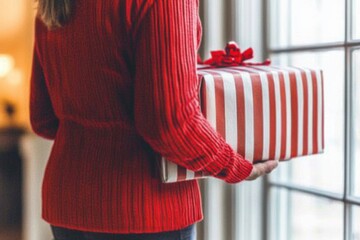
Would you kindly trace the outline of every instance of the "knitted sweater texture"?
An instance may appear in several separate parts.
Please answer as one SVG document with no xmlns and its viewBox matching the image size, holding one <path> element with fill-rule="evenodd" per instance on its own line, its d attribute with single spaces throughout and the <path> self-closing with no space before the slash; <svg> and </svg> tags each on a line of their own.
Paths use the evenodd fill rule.
<svg viewBox="0 0 360 240">
<path fill-rule="evenodd" d="M 196 54 L 201 38 L 201 26 L 198 14 L 198 0 L 76 0 L 73 17 L 64 27 L 48 30 L 38 18 L 35 23 L 35 43 L 31 84 L 30 117 L 33 130 L 40 136 L 55 140 L 46 168 L 42 186 L 42 216 L 49 224 L 85 231 L 117 233 L 148 233 L 181 229 L 202 219 L 201 197 L 197 180 L 170 184 L 162 184 L 156 161 L 162 156 L 191 170 L 202 170 L 229 183 L 240 182 L 250 174 L 252 165 L 235 152 L 209 124 L 201 113 L 199 105 L 199 81 L 196 74 Z"/>
</svg>

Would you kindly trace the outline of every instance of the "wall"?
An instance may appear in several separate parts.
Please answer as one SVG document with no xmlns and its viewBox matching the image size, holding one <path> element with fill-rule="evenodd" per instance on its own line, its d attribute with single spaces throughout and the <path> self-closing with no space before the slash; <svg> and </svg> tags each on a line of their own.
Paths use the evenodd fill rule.
<svg viewBox="0 0 360 240">
<path fill-rule="evenodd" d="M 14 70 L 5 77 L 0 77 L 0 127 L 4 127 L 6 124 L 6 118 L 3 112 L 2 101 L 7 100 L 15 103 L 17 108 L 16 123 L 22 126 L 28 126 L 28 115 L 29 81 L 32 58 L 33 32 L 33 22 L 35 11 L 35 3 L 30 0 L 0 0 L 0 54 L 6 54 L 11 55 L 14 59 Z"/>
</svg>

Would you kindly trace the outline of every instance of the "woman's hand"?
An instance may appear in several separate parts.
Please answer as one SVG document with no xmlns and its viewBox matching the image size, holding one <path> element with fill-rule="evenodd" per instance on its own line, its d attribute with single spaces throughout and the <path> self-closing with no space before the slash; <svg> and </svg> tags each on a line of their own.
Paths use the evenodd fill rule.
<svg viewBox="0 0 360 240">
<path fill-rule="evenodd" d="M 257 163 L 254 164 L 253 167 L 251 174 L 245 179 L 248 180 L 248 181 L 257 179 L 259 177 L 269 173 L 273 171 L 278 165 L 278 161 L 276 160 L 272 160 L 270 161 L 269 161 Z"/>
</svg>

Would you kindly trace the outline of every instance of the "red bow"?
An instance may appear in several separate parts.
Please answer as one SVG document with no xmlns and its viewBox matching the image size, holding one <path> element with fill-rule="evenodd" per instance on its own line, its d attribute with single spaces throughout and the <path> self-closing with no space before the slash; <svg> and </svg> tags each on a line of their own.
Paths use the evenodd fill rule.
<svg viewBox="0 0 360 240">
<path fill-rule="evenodd" d="M 238 46 L 235 42 L 231 41 L 226 46 L 225 50 L 221 50 L 211 51 L 211 58 L 203 62 L 198 56 L 198 63 L 201 64 L 208 64 L 217 67 L 236 66 L 265 65 L 270 65 L 271 62 L 270 59 L 265 59 L 267 60 L 261 63 L 247 63 L 243 61 L 245 61 L 253 58 L 253 49 L 249 48 L 243 52 L 242 53 L 240 49 Z"/>
</svg>

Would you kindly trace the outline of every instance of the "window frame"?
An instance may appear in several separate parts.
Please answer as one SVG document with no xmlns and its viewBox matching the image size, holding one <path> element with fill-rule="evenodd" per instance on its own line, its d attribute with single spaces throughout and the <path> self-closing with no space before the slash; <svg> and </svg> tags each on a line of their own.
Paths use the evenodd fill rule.
<svg viewBox="0 0 360 240">
<path fill-rule="evenodd" d="M 307 194 L 315 197 L 319 197 L 344 203 L 343 236 L 343 240 L 350 240 L 352 233 L 352 206 L 360 206 L 360 197 L 353 196 L 352 190 L 354 178 L 352 177 L 354 173 L 353 168 L 355 163 L 354 154 L 355 147 L 354 132 L 353 105 L 352 99 L 354 86 L 353 69 L 354 66 L 352 57 L 353 51 L 360 49 L 360 39 L 356 40 L 352 39 L 353 35 L 353 16 L 352 5 L 354 0 L 345 0 L 345 27 L 345 35 L 344 42 L 337 42 L 305 45 L 286 47 L 271 47 L 270 42 L 270 18 L 271 4 L 266 0 L 262 0 L 263 8 L 263 26 L 264 30 L 263 45 L 264 53 L 268 58 L 270 54 L 304 52 L 318 50 L 324 50 L 343 49 L 345 53 L 345 60 L 344 58 L 345 70 L 344 74 L 345 82 L 345 108 L 344 116 L 345 122 L 344 143 L 345 147 L 344 152 L 344 193 L 336 193 L 329 191 L 325 191 L 318 188 L 313 188 L 291 183 L 280 182 L 276 180 L 271 180 L 267 176 L 265 180 L 265 190 L 264 188 L 265 199 L 270 199 L 270 189 L 275 188 L 282 189 L 286 189 L 289 193 L 296 192 Z M 264 202 L 265 216 L 264 232 L 263 239 L 268 240 L 271 232 L 269 221 L 271 203 Z"/>
<path fill-rule="evenodd" d="M 232 186 L 233 194 L 232 209 L 234 209 L 233 228 L 233 239 L 247 239 L 258 240 L 263 239 L 266 234 L 265 231 L 259 231 L 259 229 L 265 229 L 266 222 L 263 217 L 265 210 L 264 202 L 266 198 L 264 194 L 264 179 L 259 179 L 255 181 L 246 182 Z M 241 49 L 245 49 L 249 47 L 253 48 L 255 53 L 254 60 L 259 61 L 264 58 L 263 40 L 264 38 L 263 15 L 261 14 L 263 11 L 263 0 L 242 1 L 236 0 L 232 0 L 228 1 L 224 1 L 228 13 L 227 18 L 228 28 L 229 32 L 227 34 L 226 39 L 232 39 L 236 41 Z"/>
</svg>

